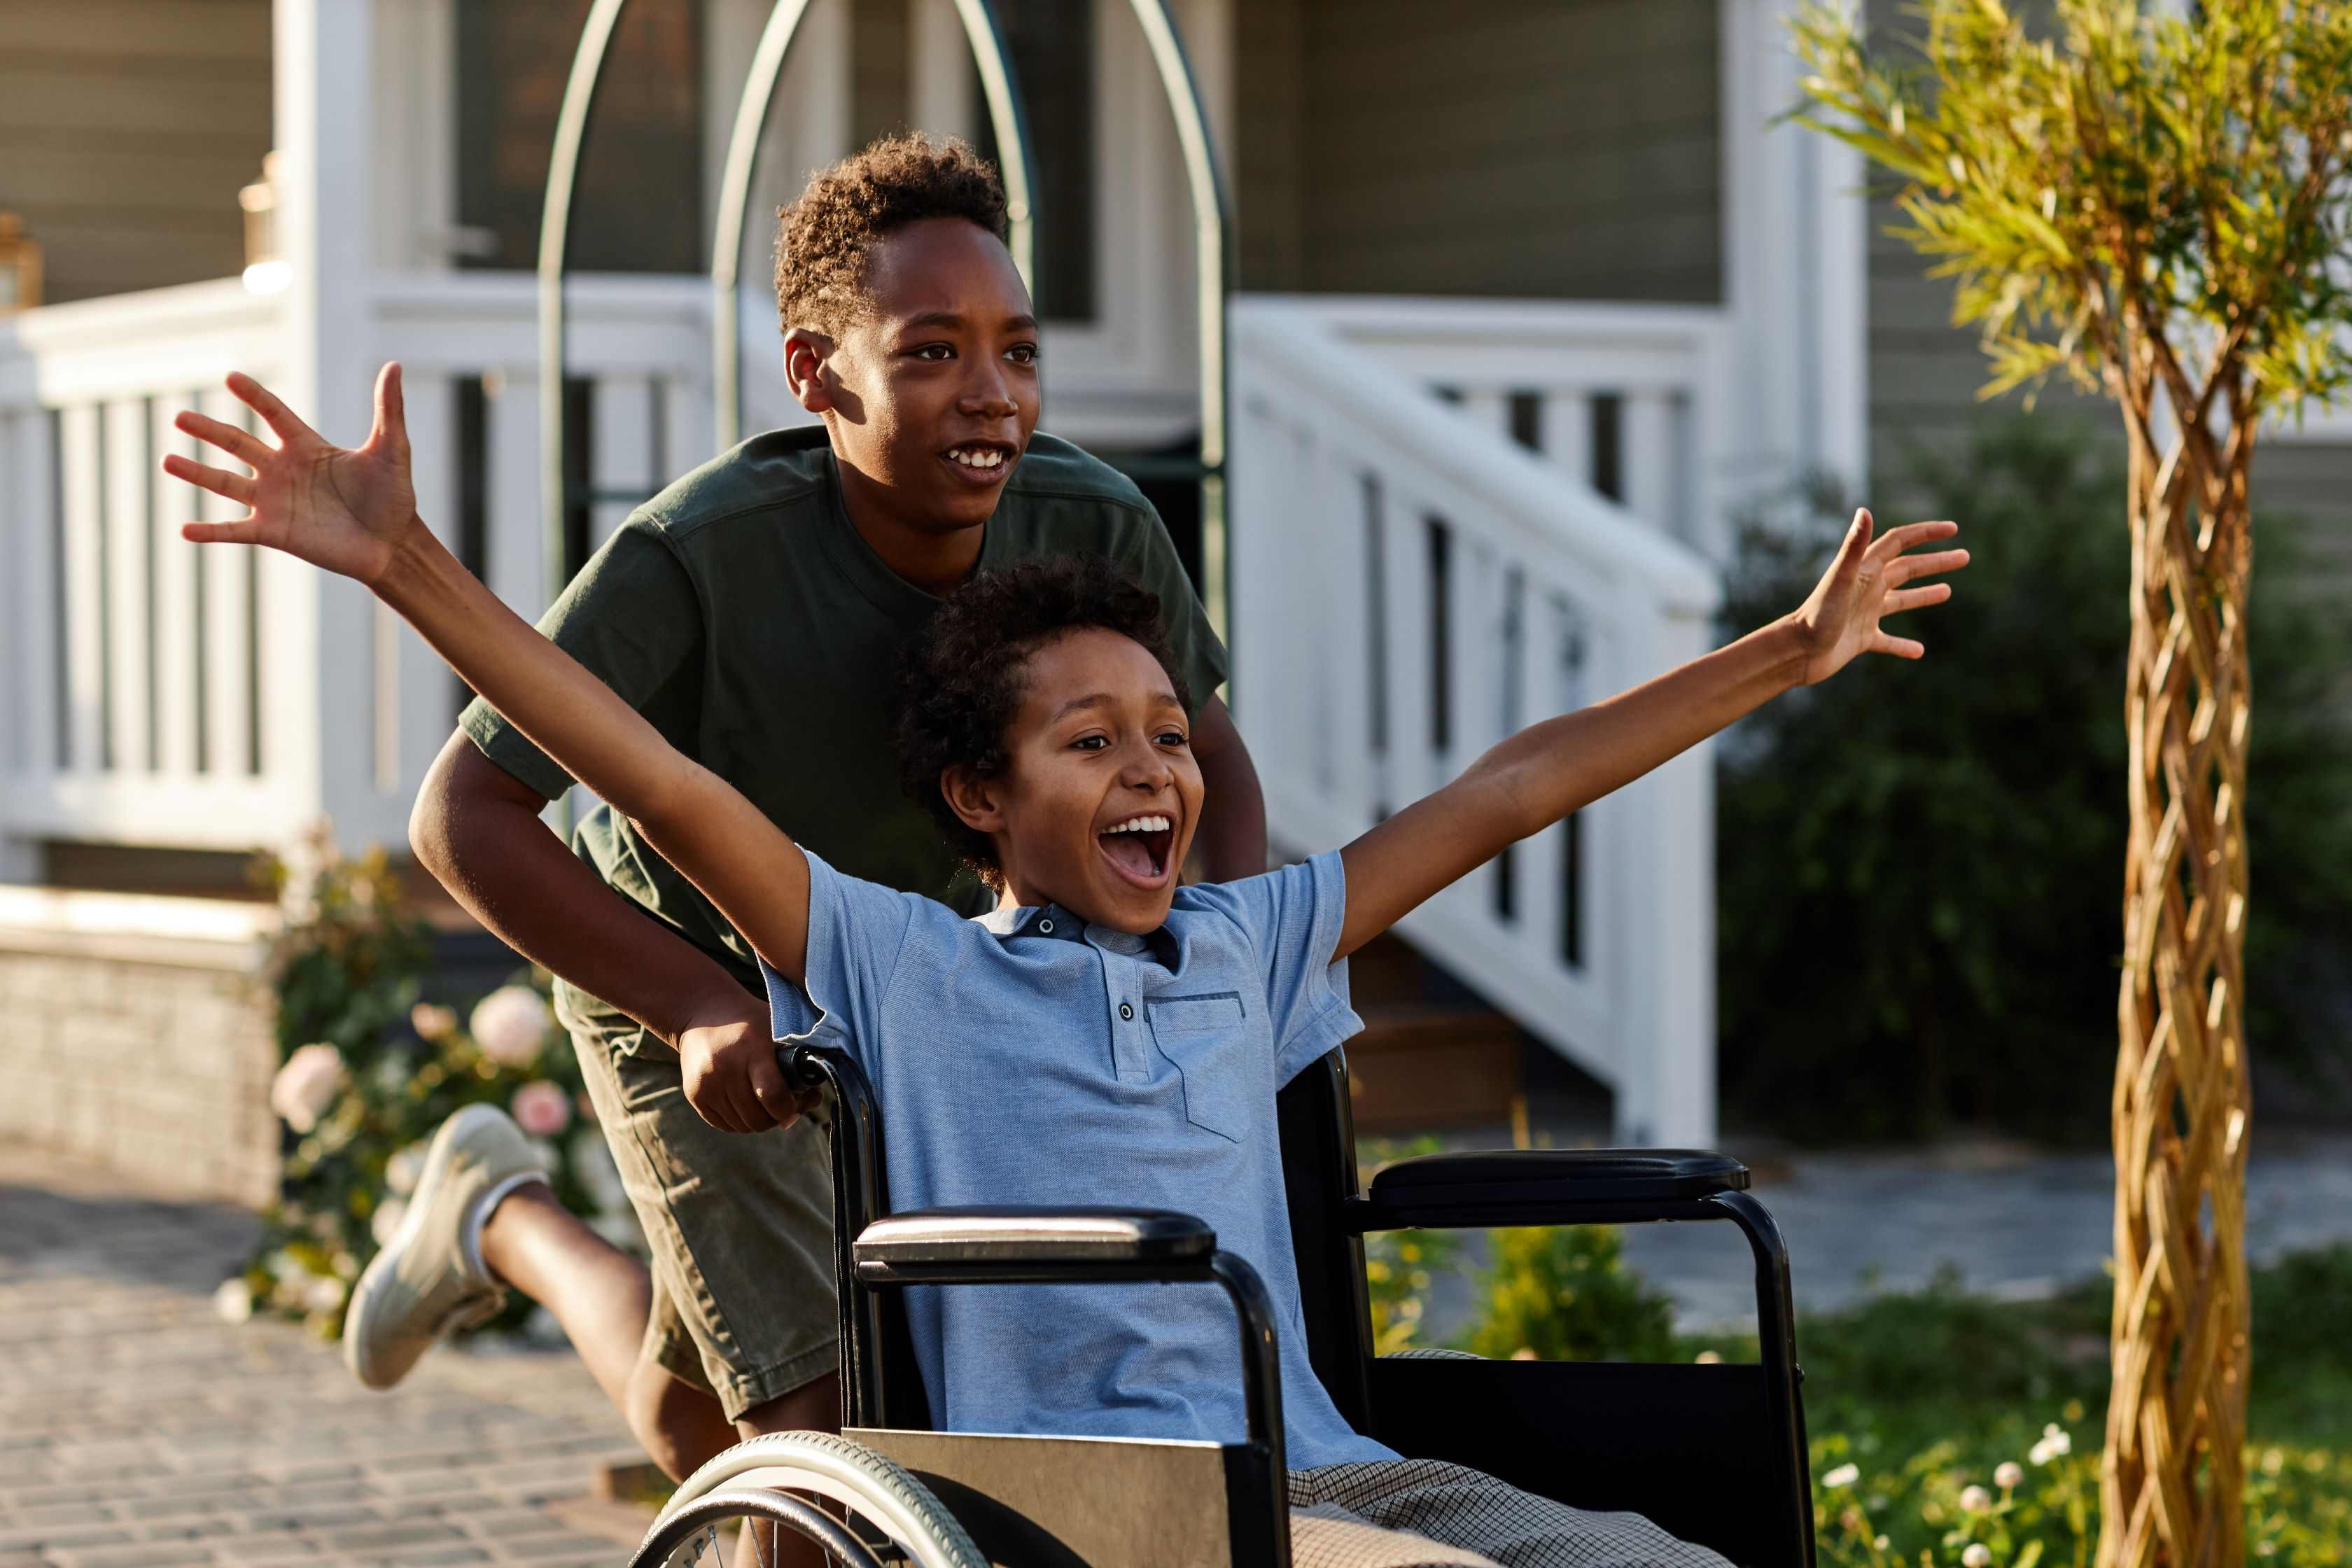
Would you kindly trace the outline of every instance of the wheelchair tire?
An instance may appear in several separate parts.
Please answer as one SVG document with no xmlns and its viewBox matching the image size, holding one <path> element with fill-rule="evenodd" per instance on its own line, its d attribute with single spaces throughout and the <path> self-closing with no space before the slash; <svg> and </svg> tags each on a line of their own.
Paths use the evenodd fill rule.
<svg viewBox="0 0 2352 1568">
<path fill-rule="evenodd" d="M 991 1568 L 987 1558 L 938 1499 L 908 1471 L 862 1444 L 830 1434 L 799 1432 L 764 1435 L 733 1446 L 698 1468 L 666 1503 L 631 1560 L 630 1568 L 662 1568 L 663 1564 L 695 1562 L 719 1521 L 766 1520 L 814 1540 L 853 1568 L 887 1560 L 866 1549 L 887 1542 L 895 1560 L 924 1568 Z M 828 1525 L 855 1538 L 845 1542 L 826 1529 Z M 843 1548 L 858 1547 L 862 1556 Z"/>
</svg>

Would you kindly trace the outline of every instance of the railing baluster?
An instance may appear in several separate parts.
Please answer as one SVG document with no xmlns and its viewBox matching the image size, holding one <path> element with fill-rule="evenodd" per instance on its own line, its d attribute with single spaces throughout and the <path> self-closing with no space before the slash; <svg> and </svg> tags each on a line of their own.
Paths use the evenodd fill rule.
<svg viewBox="0 0 2352 1568">
<path fill-rule="evenodd" d="M 11 748 L 20 777 L 45 784 L 58 766 L 58 616 L 64 608 L 57 598 L 58 524 L 54 482 L 53 426 L 46 411 L 37 407 L 20 410 L 5 422 L 7 496 L 0 501 L 11 521 L 6 557 L 12 566 L 0 591 L 0 610 L 13 627 L 10 654 L 13 669 L 5 678 L 16 694 L 10 705 L 16 731 Z"/>
<path fill-rule="evenodd" d="M 1513 887 L 1518 940 L 1532 961 L 1549 966 L 1559 963 L 1563 911 L 1561 864 L 1567 828 L 1556 823 L 1517 847 Z M 1561 712 L 1558 655 L 1559 630 L 1556 599 L 1540 580 L 1530 574 L 1523 588 L 1517 686 L 1524 705 L 1516 721 L 1522 728 Z"/>
<path fill-rule="evenodd" d="M 456 380 L 446 373 L 414 374 L 405 384 L 408 423 L 412 436 L 412 479 L 421 517 L 446 545 L 457 552 L 463 529 L 461 481 L 457 452 L 458 394 Z M 400 689 L 399 750 L 404 784 L 420 783 L 423 770 L 447 738 L 456 716 L 470 693 L 421 638 L 406 630 L 400 639 Z"/>
<path fill-rule="evenodd" d="M 640 500 L 650 498 L 663 484 L 656 470 L 653 380 L 650 376 L 614 374 L 596 378 L 592 399 L 592 435 L 589 446 L 591 488 L 601 496 L 627 496 L 635 499 L 596 500 L 591 505 L 589 546 L 593 552 L 616 531 Z"/>
<path fill-rule="evenodd" d="M 1387 797 L 1379 804 L 1391 813 L 1416 800 L 1429 789 L 1433 649 L 1428 510 L 1416 493 L 1391 484 L 1383 485 L 1381 519 L 1388 747 Z"/>
<path fill-rule="evenodd" d="M 205 616 L 199 634 L 204 639 L 204 761 L 206 773 L 225 780 L 247 776 L 254 749 L 254 648 L 253 559 L 249 551 L 215 546 L 195 551 L 197 570 L 203 574 Z M 195 401 L 201 412 L 226 423 L 237 424 L 244 406 L 224 389 L 215 387 L 201 394 Z M 209 492 L 194 492 L 185 498 L 198 521 L 219 521 L 238 516 L 244 509 Z"/>
<path fill-rule="evenodd" d="M 1463 392 L 1461 406 L 1470 417 L 1507 437 L 1510 435 L 1510 413 L 1508 390 L 1501 387 L 1482 387 Z"/>
<path fill-rule="evenodd" d="M 1592 445 L 1592 410 L 1589 393 L 1580 386 L 1552 390 L 1544 395 L 1538 426 L 1540 448 L 1546 458 L 1582 484 L 1593 484 Z"/>
<path fill-rule="evenodd" d="M 538 389 L 528 378 L 504 375 L 486 385 L 486 529 L 483 578 L 498 596 L 527 619 L 536 619 L 548 602 L 538 529 L 540 504 Z"/>
<path fill-rule="evenodd" d="M 102 560 L 104 541 L 100 468 L 100 408 L 85 403 L 63 409 L 60 419 L 61 475 L 66 637 L 66 742 L 61 772 L 76 774 L 96 773 L 102 766 L 105 668 Z"/>
<path fill-rule="evenodd" d="M 1675 500 L 1676 485 L 1672 441 L 1673 416 L 1669 393 L 1657 387 L 1630 391 L 1623 396 L 1621 432 L 1623 497 L 1626 507 L 1644 521 L 1677 538 L 1687 537 L 1688 520 L 1677 514 Z"/>
<path fill-rule="evenodd" d="M 194 456 L 195 442 L 173 428 L 173 417 L 189 401 L 186 394 L 160 395 L 151 405 L 148 526 L 152 533 L 155 569 L 153 639 L 154 703 L 158 745 L 155 771 L 185 780 L 196 773 L 198 693 L 201 665 L 197 620 L 197 547 L 180 539 L 179 526 L 188 514 L 187 488 L 163 478 L 156 465 L 167 451 Z"/>
<path fill-rule="evenodd" d="M 150 565 L 152 545 L 147 468 L 149 422 L 144 399 L 114 399 L 103 406 L 103 437 L 108 727 L 112 772 L 141 773 L 152 766 L 152 698 Z"/>
<path fill-rule="evenodd" d="M 663 424 L 660 469 L 665 478 L 684 474 L 715 457 L 716 439 L 710 389 L 706 376 L 682 373 L 663 378 L 662 415 Z"/>
</svg>

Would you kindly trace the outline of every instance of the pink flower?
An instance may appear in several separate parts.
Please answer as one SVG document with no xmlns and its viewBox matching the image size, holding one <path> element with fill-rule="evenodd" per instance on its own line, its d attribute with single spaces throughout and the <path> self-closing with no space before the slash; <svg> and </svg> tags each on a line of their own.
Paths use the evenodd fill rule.
<svg viewBox="0 0 2352 1568">
<path fill-rule="evenodd" d="M 300 1047 L 281 1067 L 273 1082 L 269 1098 L 272 1110 L 298 1133 L 310 1133 L 348 1084 L 348 1074 L 338 1050 L 331 1044 L 315 1043 Z"/>
<path fill-rule="evenodd" d="M 419 1003 L 411 1011 L 411 1026 L 420 1038 L 428 1041 L 439 1041 L 456 1031 L 457 1021 L 454 1009 L 434 1004 Z"/>
<path fill-rule="evenodd" d="M 546 1138 L 561 1133 L 571 1122 L 572 1111 L 569 1097 L 559 1085 L 541 1079 L 527 1083 L 516 1090 L 509 1108 L 516 1122 L 529 1136 Z"/>
<path fill-rule="evenodd" d="M 527 985 L 512 984 L 496 989 L 476 1005 L 469 1020 L 469 1029 L 483 1054 L 500 1066 L 526 1069 L 538 1060 L 551 1021 L 547 1005 L 535 990 Z"/>
</svg>

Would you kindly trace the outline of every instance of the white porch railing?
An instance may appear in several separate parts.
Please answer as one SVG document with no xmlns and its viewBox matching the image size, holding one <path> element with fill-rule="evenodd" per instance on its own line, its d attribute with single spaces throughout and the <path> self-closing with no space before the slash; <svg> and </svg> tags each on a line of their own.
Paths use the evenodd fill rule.
<svg viewBox="0 0 2352 1568">
<path fill-rule="evenodd" d="M 278 302 L 231 280 L 38 309 L 0 324 L 0 846 L 46 838 L 237 849 L 276 845 L 323 814 L 347 846 L 402 841 L 410 802 L 458 706 L 455 680 L 415 636 L 362 593 L 275 557 L 185 545 L 178 523 L 236 510 L 158 474 L 163 453 L 198 449 L 169 423 L 182 406 L 254 424 L 219 383 L 230 368 L 268 379 L 286 359 Z M 381 358 L 403 360 L 420 511 L 520 611 L 542 608 L 533 285 L 526 276 L 463 275 L 380 279 L 372 290 L 372 355 L 348 373 L 364 378 Z M 572 364 L 585 398 L 589 546 L 616 528 L 631 504 L 710 454 L 707 294 L 698 280 L 589 277 L 572 285 Z M 748 388 L 763 414 L 772 389 Z"/>
<path fill-rule="evenodd" d="M 1722 484 L 1728 338 L 1723 312 L 1716 307 L 1485 300 L 1346 296 L 1290 299 L 1344 341 L 1552 462 L 1633 514 L 1717 560 L 1726 558 L 1727 540 Z"/>
<path fill-rule="evenodd" d="M 1296 851 L 1333 847 L 1441 784 L 1515 729 L 1642 680 L 1705 650 L 1720 585 L 1706 558 L 1670 535 L 1704 532 L 1703 486 L 1673 476 L 1706 474 L 1712 323 L 1685 317 L 1646 359 L 1630 341 L 1581 342 L 1565 329 L 1572 310 L 1479 303 L 1482 331 L 1448 337 L 1442 305 L 1246 297 L 1234 309 L 1233 637 L 1238 713 L 1264 782 L 1276 843 Z M 1617 1089 L 1620 1132 L 1639 1142 L 1705 1144 L 1714 1134 L 1712 773 L 1704 746 L 1513 850 L 1410 916 L 1400 931 L 1570 1058 Z M 1637 495 L 1685 496 L 1686 528 L 1657 525 L 1596 492 L 1574 468 L 1592 452 L 1562 442 L 1569 468 L 1512 438 L 1506 426 L 1571 431 L 1598 397 L 1691 414 L 1616 464 Z"/>
</svg>

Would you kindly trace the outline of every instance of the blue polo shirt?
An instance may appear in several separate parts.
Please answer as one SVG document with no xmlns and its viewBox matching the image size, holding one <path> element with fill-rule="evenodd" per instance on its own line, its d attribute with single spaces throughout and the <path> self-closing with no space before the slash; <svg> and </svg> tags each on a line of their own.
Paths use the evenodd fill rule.
<svg viewBox="0 0 2352 1568">
<path fill-rule="evenodd" d="M 1281 1170 L 1275 1095 L 1283 1083 L 1362 1027 L 1347 997 L 1345 963 L 1332 963 L 1344 914 L 1344 878 L 1338 853 L 1239 882 L 1181 888 L 1164 926 L 1143 938 L 1089 924 L 1054 905 L 965 919 L 934 900 L 840 875 L 812 853 L 806 989 L 767 969 L 777 1039 L 840 1047 L 860 1062 L 880 1105 L 893 1208 L 990 1204 L 1136 1205 L 1196 1214 L 1263 1276 L 1278 1321 L 1288 1465 L 1297 1468 L 1396 1457 L 1348 1427 L 1309 1367 Z M 1215 1284 L 911 1288 L 906 1307 L 938 1427 L 981 1433 L 1243 1440 L 1246 1420 L 1236 1327 L 1228 1300 Z"/>
</svg>

